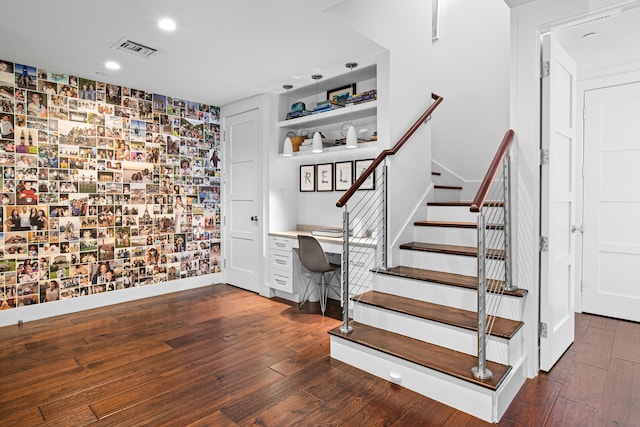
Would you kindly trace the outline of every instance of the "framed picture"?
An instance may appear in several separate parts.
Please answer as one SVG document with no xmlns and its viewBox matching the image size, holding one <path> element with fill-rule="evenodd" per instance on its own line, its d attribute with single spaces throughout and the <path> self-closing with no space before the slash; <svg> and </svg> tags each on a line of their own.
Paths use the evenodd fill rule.
<svg viewBox="0 0 640 427">
<path fill-rule="evenodd" d="M 333 163 L 328 163 L 326 164 L 318 164 L 316 167 L 316 174 L 317 190 L 318 192 L 329 191 L 333 191 Z"/>
<path fill-rule="evenodd" d="M 342 105 L 345 105 L 348 98 L 353 95 L 357 93 L 356 90 L 356 83 L 351 83 L 351 84 L 341 87 L 333 89 L 327 91 L 327 100 L 333 100 Z"/>
<path fill-rule="evenodd" d="M 366 159 L 362 160 L 355 160 L 355 177 L 354 182 L 358 179 L 373 162 L 373 159 Z M 374 190 L 375 188 L 376 173 L 375 170 L 373 172 L 365 181 L 359 188 L 359 190 Z"/>
<path fill-rule="evenodd" d="M 353 161 L 347 161 L 343 162 L 335 162 L 335 187 L 336 191 L 348 190 L 351 186 L 353 182 Z"/>
<path fill-rule="evenodd" d="M 315 165 L 300 165 L 300 192 L 314 192 L 316 187 L 315 186 Z"/>
</svg>

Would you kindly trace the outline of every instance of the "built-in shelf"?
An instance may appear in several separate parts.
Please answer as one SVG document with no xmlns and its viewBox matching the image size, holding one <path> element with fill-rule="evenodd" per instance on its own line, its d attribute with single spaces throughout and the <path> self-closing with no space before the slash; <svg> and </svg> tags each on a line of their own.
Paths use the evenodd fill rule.
<svg viewBox="0 0 640 427">
<path fill-rule="evenodd" d="M 352 120 L 359 119 L 365 117 L 375 116 L 377 111 L 377 100 L 375 100 L 355 105 L 350 105 L 334 110 L 283 121 L 277 123 L 278 127 L 292 129 L 302 129 L 310 127 L 316 127 L 334 123 L 338 123 L 342 120 L 346 122 Z"/>
<path fill-rule="evenodd" d="M 284 156 L 280 153 L 278 157 L 289 159 L 299 157 L 307 157 L 305 156 L 314 157 L 322 157 L 323 155 L 332 154 L 344 153 L 364 155 L 365 154 L 374 153 L 377 147 L 377 141 L 373 141 L 371 142 L 364 142 L 358 144 L 358 148 L 354 149 L 348 149 L 343 145 L 339 146 L 327 147 L 325 146 L 322 153 L 314 153 L 311 151 L 302 151 L 294 152 L 292 156 Z"/>
</svg>

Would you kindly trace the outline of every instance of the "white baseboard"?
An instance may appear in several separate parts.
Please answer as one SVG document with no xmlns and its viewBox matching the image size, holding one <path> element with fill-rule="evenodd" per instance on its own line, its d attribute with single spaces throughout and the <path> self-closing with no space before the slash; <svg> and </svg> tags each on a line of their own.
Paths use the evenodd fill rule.
<svg viewBox="0 0 640 427">
<path fill-rule="evenodd" d="M 47 318 L 120 303 L 161 295 L 184 290 L 206 286 L 223 281 L 223 273 L 215 273 L 195 277 L 191 277 L 167 282 L 119 290 L 97 294 L 21 307 L 0 311 L 0 327 Z"/>
</svg>

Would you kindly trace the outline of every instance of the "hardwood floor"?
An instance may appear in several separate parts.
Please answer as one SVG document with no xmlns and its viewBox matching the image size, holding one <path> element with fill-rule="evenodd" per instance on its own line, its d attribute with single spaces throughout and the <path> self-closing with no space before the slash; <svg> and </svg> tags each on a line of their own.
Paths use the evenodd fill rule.
<svg viewBox="0 0 640 427">
<path fill-rule="evenodd" d="M 277 426 L 335 425 L 358 426 L 481 426 L 489 424 L 330 358 L 328 330 L 339 325 L 340 307 L 330 303 L 326 317 L 320 316 L 318 304 L 306 304 L 301 311 L 283 301 L 264 298 L 228 285 L 217 285 L 116 305 L 0 329 L 0 426 L 76 425 Z M 507 426 L 639 426 L 640 413 L 640 325 L 591 315 L 576 315 L 576 341 L 552 371 L 527 382 L 499 424 Z"/>
</svg>

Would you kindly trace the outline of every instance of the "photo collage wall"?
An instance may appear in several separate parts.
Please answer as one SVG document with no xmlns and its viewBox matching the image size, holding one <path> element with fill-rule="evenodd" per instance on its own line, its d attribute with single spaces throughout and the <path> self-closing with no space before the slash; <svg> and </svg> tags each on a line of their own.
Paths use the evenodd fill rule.
<svg viewBox="0 0 640 427">
<path fill-rule="evenodd" d="M 163 282 L 221 271 L 220 250 L 220 145 L 219 108 L 195 102 L 0 60 L 0 221 L 0 310 Z"/>
</svg>

